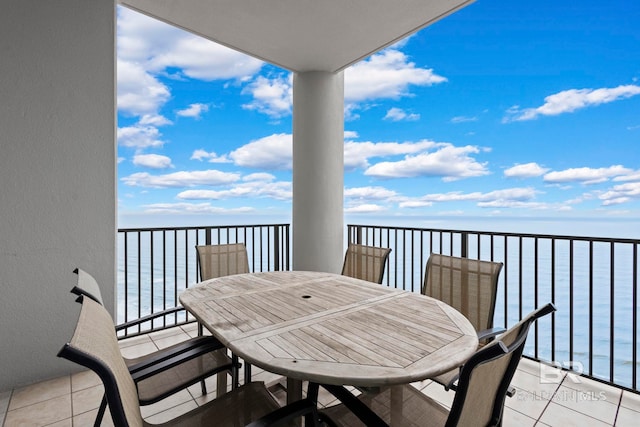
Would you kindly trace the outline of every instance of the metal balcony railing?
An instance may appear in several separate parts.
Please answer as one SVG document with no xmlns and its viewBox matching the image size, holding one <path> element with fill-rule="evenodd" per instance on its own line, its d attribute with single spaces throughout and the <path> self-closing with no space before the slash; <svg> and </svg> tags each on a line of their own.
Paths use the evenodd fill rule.
<svg viewBox="0 0 640 427">
<path fill-rule="evenodd" d="M 638 279 L 640 275 L 639 256 L 640 240 L 416 228 L 348 224 L 346 241 L 392 248 L 382 285 L 420 293 L 427 259 L 431 252 L 504 262 L 504 267 L 499 279 L 499 290 L 494 323 L 506 327 L 513 325 L 524 315 L 547 302 L 553 302 L 559 311 L 536 324 L 527 343 L 526 356 L 621 388 L 638 392 L 639 359 Z M 244 242 L 247 247 L 251 271 L 289 270 L 291 266 L 291 240 L 289 224 L 270 224 L 212 227 L 121 229 L 118 233 L 118 324 L 177 305 L 180 292 L 198 281 L 195 245 Z M 127 337 L 192 321 L 184 311 L 127 332 Z"/>
<path fill-rule="evenodd" d="M 286 270 L 290 268 L 289 224 L 269 224 L 261 225 L 218 226 L 161 228 L 130 228 L 118 230 L 117 281 L 117 320 L 119 324 L 129 321 L 179 305 L 178 297 L 183 290 L 197 283 L 198 279 L 196 245 L 232 243 L 243 242 L 247 248 L 250 272 Z M 121 334 L 121 338 L 128 337 L 194 321 L 184 310 L 145 323 L 137 327 L 128 329 Z"/>
<path fill-rule="evenodd" d="M 588 377 L 638 392 L 638 375 L 640 368 L 638 357 L 639 344 L 638 321 L 638 281 L 639 273 L 638 252 L 640 240 L 548 235 L 357 225 L 347 225 L 348 242 L 392 248 L 383 284 L 419 293 L 430 252 L 503 262 L 504 267 L 500 277 L 494 325 L 507 327 L 512 325 L 530 311 L 548 302 L 553 302 L 559 310 L 551 316 L 536 323 L 525 352 L 527 356 Z"/>
</svg>

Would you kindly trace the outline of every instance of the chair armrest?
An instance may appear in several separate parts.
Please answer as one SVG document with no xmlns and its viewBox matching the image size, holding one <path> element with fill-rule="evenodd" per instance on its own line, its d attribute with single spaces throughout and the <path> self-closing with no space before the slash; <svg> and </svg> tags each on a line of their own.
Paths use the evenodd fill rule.
<svg viewBox="0 0 640 427">
<path fill-rule="evenodd" d="M 172 308 L 157 312 L 152 313 L 148 315 L 120 324 L 115 327 L 117 331 L 123 330 L 130 327 L 137 326 L 143 323 L 150 321 L 154 319 L 185 310 L 185 308 L 181 306 L 177 306 Z"/>
<path fill-rule="evenodd" d="M 445 390 L 447 391 L 451 390 L 456 391 L 457 389 L 457 383 L 459 375 L 460 374 L 456 374 L 454 378 L 452 378 L 450 382 L 444 386 Z M 510 385 L 509 384 L 506 395 L 509 397 L 513 397 L 516 393 L 516 388 Z"/>
<path fill-rule="evenodd" d="M 192 359 L 225 347 L 214 338 L 208 342 L 179 352 L 164 352 L 161 350 L 154 354 L 146 360 L 128 367 L 134 382 L 138 382 Z M 231 369 L 232 365 L 231 360 L 229 363 L 220 365 L 216 372 Z M 198 337 L 201 338 L 213 338 L 211 337 Z"/>
<path fill-rule="evenodd" d="M 495 328 L 486 329 L 477 333 L 479 341 L 485 340 L 490 338 L 494 338 L 499 335 L 505 332 L 506 330 L 505 328 L 493 327 Z"/>
<path fill-rule="evenodd" d="M 201 336 L 192 338 L 173 345 L 139 357 L 131 359 L 126 359 L 129 371 L 133 373 L 168 360 L 178 360 L 185 361 L 213 351 L 225 348 L 223 344 L 213 336 Z"/>
</svg>

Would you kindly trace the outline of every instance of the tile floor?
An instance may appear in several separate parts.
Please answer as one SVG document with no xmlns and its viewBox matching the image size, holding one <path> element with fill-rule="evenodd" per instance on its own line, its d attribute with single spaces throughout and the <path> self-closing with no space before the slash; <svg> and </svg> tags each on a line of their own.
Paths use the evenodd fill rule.
<svg viewBox="0 0 640 427">
<path fill-rule="evenodd" d="M 538 426 L 636 426 L 640 417 L 640 395 L 611 387 L 544 366 L 523 358 L 512 384 L 518 390 L 515 396 L 507 399 L 503 425 L 523 427 Z M 5 427 L 26 426 L 41 426 L 64 427 L 92 425 L 102 396 L 102 386 L 98 377 L 90 371 L 75 374 L 42 382 L 0 394 L 0 419 Z M 152 423 L 160 423 L 192 409 L 215 397 L 215 380 L 207 380 L 209 394 L 202 396 L 199 383 L 156 404 L 142 407 L 143 418 Z M 196 334 L 195 324 L 121 341 L 122 353 L 129 358 L 171 345 Z M 449 407 L 454 393 L 445 391 L 442 386 L 428 381 L 413 384 L 433 398 Z M 276 397 L 283 400 L 285 396 L 280 377 L 253 367 L 253 379 L 268 384 Z M 320 404 L 329 405 L 333 400 L 331 395 L 321 394 Z M 112 426 L 108 412 L 102 426 Z"/>
</svg>

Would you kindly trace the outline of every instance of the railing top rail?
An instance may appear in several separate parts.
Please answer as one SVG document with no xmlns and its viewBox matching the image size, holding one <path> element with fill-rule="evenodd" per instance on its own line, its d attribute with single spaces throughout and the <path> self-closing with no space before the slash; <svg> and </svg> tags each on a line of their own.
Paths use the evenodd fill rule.
<svg viewBox="0 0 640 427">
<path fill-rule="evenodd" d="M 617 243 L 640 244 L 640 239 L 624 238 L 593 237 L 585 236 L 558 235 L 554 234 L 537 234 L 529 233 L 507 232 L 485 231 L 457 229 L 443 229 L 433 228 L 411 227 L 404 227 L 380 225 L 352 224 L 347 224 L 347 227 L 356 227 L 382 229 L 409 231 L 421 231 L 460 234 L 481 235 L 479 234 L 510 237 L 520 237 L 546 239 L 601 242 L 608 243 Z"/>
<path fill-rule="evenodd" d="M 188 226 L 166 227 L 154 227 L 132 228 L 118 228 L 118 232 L 139 232 L 162 231 L 178 231 L 191 230 L 214 229 L 224 229 L 245 228 L 268 227 L 288 227 L 291 225 L 287 223 L 268 223 L 270 224 L 230 225 L 217 225 L 213 226 L 209 225 L 205 226 Z"/>
</svg>

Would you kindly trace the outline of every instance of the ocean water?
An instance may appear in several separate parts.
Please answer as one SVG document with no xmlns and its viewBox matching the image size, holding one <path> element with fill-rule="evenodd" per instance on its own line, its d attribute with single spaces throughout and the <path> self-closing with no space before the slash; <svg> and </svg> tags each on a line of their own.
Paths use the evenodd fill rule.
<svg viewBox="0 0 640 427">
<path fill-rule="evenodd" d="M 469 256 L 505 262 L 500 278 L 494 324 L 509 327 L 535 307 L 553 301 L 558 309 L 555 315 L 540 320 L 529 337 L 525 353 L 562 366 L 574 366 L 576 370 L 630 387 L 633 373 L 640 374 L 640 364 L 632 364 L 634 337 L 633 313 L 638 312 L 637 279 L 640 275 L 637 244 L 617 244 L 613 246 L 607 243 L 542 239 L 520 241 L 516 238 L 490 240 L 485 237 L 469 241 Z M 128 319 L 138 317 L 138 306 L 142 315 L 176 305 L 181 291 L 197 282 L 197 269 L 194 245 L 205 240 L 196 231 L 151 239 L 146 236 L 128 240 L 126 272 L 123 259 L 124 241 L 119 238 L 118 293 L 118 320 L 123 321 L 126 306 Z M 597 237 L 627 239 L 640 238 L 640 221 L 561 221 L 544 219 L 503 221 L 491 219 L 399 219 L 394 217 L 349 223 L 448 229 Z M 378 244 L 392 248 L 384 284 L 392 286 L 404 283 L 407 289 L 419 292 L 429 251 L 458 254 L 460 246 L 456 238 L 435 238 L 430 242 L 404 234 L 385 241 L 386 236 L 370 237 Z M 247 242 L 252 272 L 272 270 L 273 252 L 266 237 L 253 235 Z M 636 318 L 636 346 L 640 339 Z M 262 221 L 242 222 L 248 224 L 266 222 Z M 422 254 L 418 247 L 424 244 Z"/>
</svg>

